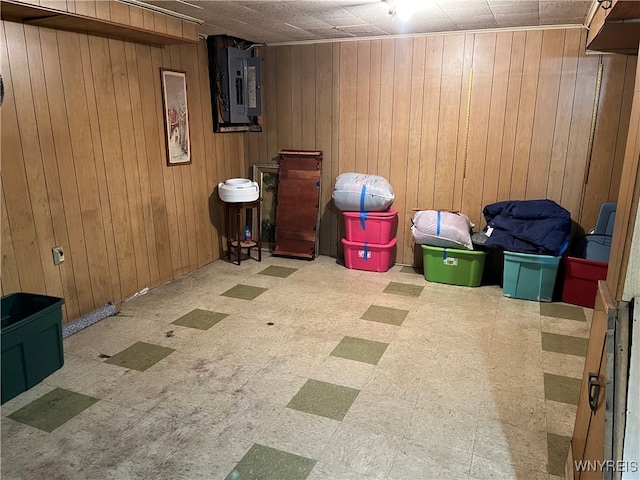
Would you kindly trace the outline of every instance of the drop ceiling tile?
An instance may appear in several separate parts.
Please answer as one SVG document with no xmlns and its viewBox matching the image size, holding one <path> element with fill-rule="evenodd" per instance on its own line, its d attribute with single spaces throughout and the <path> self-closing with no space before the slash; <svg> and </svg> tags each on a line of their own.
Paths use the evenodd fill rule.
<svg viewBox="0 0 640 480">
<path fill-rule="evenodd" d="M 534 14 L 537 16 L 539 8 L 539 3 L 535 0 L 526 1 L 518 0 L 489 0 L 488 3 L 492 12 L 497 15 L 509 15 Z"/>
<path fill-rule="evenodd" d="M 298 8 L 293 3 L 277 2 L 264 2 L 247 7 L 252 11 L 255 12 L 262 18 L 269 18 L 274 19 L 280 22 L 295 25 L 302 29 L 309 28 L 321 28 L 326 26 L 325 22 L 309 14 Z"/>
<path fill-rule="evenodd" d="M 555 17 L 556 20 L 563 19 L 569 19 L 580 18 L 583 22 L 588 13 L 590 6 L 590 1 L 565 1 L 561 2 L 551 1 L 540 1 L 539 8 L 541 21 L 546 22 L 552 21 Z"/>
<path fill-rule="evenodd" d="M 349 34 L 338 28 L 328 28 L 326 29 L 310 29 L 309 32 L 315 35 L 319 38 L 330 39 L 350 38 L 353 36 Z"/>
<path fill-rule="evenodd" d="M 469 30 L 484 29 L 497 28 L 498 24 L 493 16 L 466 16 L 464 17 L 455 17 L 451 19 L 453 23 L 457 26 L 459 30 Z"/>
<path fill-rule="evenodd" d="M 492 15 L 492 11 L 487 2 L 483 0 L 484 1 L 470 1 L 458 2 L 442 1 L 438 3 L 444 13 L 450 16 L 483 16 Z"/>
<path fill-rule="evenodd" d="M 535 26 L 539 25 L 539 21 L 537 13 L 535 14 L 529 14 L 515 15 L 511 14 L 507 15 L 495 15 L 496 22 L 499 27 L 512 27 L 531 26 Z"/>
<path fill-rule="evenodd" d="M 358 36 L 378 36 L 385 35 L 384 31 L 372 25 L 366 24 L 368 25 L 361 25 L 340 27 L 340 30 L 353 35 Z"/>
</svg>

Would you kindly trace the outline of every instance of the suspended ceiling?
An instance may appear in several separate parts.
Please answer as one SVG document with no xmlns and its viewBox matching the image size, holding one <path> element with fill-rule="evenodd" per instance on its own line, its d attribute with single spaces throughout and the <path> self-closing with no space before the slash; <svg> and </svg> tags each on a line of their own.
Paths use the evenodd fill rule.
<svg viewBox="0 0 640 480">
<path fill-rule="evenodd" d="M 202 20 L 199 32 L 204 35 L 227 35 L 258 43 L 314 42 L 361 37 L 380 37 L 396 35 L 504 28 L 551 26 L 556 25 L 586 25 L 594 0 L 417 0 L 418 8 L 408 21 L 401 21 L 398 15 L 389 14 L 392 1 L 369 0 L 149 0 L 146 3 Z"/>
</svg>

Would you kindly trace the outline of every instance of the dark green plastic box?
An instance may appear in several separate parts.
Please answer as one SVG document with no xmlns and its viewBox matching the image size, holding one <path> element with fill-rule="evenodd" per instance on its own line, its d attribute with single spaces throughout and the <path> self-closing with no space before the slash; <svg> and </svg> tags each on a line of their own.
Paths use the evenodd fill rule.
<svg viewBox="0 0 640 480">
<path fill-rule="evenodd" d="M 26 293 L 15 293 L 2 297 L 1 302 L 1 400 L 2 404 L 39 383 L 49 375 L 63 366 L 64 362 L 62 338 L 62 311 L 63 299 L 49 296 Z"/>
</svg>

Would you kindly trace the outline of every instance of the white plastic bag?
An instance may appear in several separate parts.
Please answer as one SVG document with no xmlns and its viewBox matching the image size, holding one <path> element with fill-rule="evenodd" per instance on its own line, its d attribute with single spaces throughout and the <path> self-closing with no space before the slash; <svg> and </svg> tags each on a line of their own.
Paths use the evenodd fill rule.
<svg viewBox="0 0 640 480">
<path fill-rule="evenodd" d="M 473 226 L 468 217 L 460 213 L 432 210 L 417 211 L 412 221 L 411 231 L 415 242 L 421 244 L 445 248 L 453 248 L 473 250 L 470 233 Z"/>
<path fill-rule="evenodd" d="M 385 211 L 391 206 L 395 198 L 392 187 L 386 179 L 380 176 L 374 175 L 354 173 L 344 173 L 337 177 L 332 196 L 335 204 L 338 209 L 344 211 Z"/>
</svg>

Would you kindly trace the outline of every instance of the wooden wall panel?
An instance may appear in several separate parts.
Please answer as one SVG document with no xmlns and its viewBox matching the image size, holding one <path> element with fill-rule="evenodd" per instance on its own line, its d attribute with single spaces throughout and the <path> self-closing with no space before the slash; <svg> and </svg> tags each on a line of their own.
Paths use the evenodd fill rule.
<svg viewBox="0 0 640 480">
<path fill-rule="evenodd" d="M 395 197 L 394 208 L 401 212 L 406 212 L 406 191 L 408 172 L 409 142 L 411 103 L 411 83 L 412 71 L 410 67 L 413 63 L 413 56 L 414 38 L 400 38 L 395 41 L 394 81 L 392 115 L 391 142 L 391 168 L 387 177 L 393 186 Z M 404 246 L 405 238 L 409 232 L 404 226 L 404 217 L 400 217 L 401 225 L 397 232 L 397 252 L 401 257 L 404 253 Z"/>
<path fill-rule="evenodd" d="M 434 199 L 433 206 L 426 208 L 445 209 L 454 209 L 454 190 L 456 170 L 458 141 L 458 134 L 460 118 L 460 104 L 462 95 L 465 103 L 464 111 L 466 112 L 466 95 L 462 93 L 468 91 L 468 83 L 464 86 L 462 80 L 463 74 L 465 43 L 465 35 L 453 35 L 444 37 L 443 60 L 441 78 L 441 94 L 439 100 L 440 109 L 437 138 L 436 157 L 436 164 L 434 172 Z"/>
<path fill-rule="evenodd" d="M 354 171 L 359 172 L 367 170 L 368 166 L 369 149 L 368 148 L 370 142 L 368 133 L 369 125 L 369 102 L 371 71 L 370 73 L 371 61 L 371 41 L 357 42 L 357 71 L 356 86 L 351 93 L 355 96 L 356 102 L 355 121 L 351 120 L 356 128 L 355 137 L 355 164 Z"/>
<path fill-rule="evenodd" d="M 621 109 L 625 77 L 624 73 L 614 76 L 603 76 L 599 101 L 598 115 L 602 115 L 609 119 L 607 122 L 597 122 L 595 131 L 594 144 L 590 157 L 592 165 L 588 173 L 585 189 L 581 218 L 586 219 L 596 219 L 598 214 L 601 203 L 596 193 L 604 190 L 608 191 L 611 184 L 613 170 L 612 166 L 615 156 L 617 137 L 620 122 L 619 113 Z M 625 72 L 626 66 L 626 58 L 620 55 L 612 56 L 607 55 L 602 58 L 602 70 L 614 70 L 620 72 Z"/>
<path fill-rule="evenodd" d="M 549 173 L 547 184 L 547 197 L 557 202 L 561 202 L 562 187 L 564 182 L 565 168 L 571 121 L 571 114 L 575 93 L 575 86 L 579 52 L 582 47 L 580 30 L 574 29 L 565 31 L 564 48 L 562 60 L 560 83 L 554 130 Z"/>
<path fill-rule="evenodd" d="M 298 45 L 291 46 L 291 83 L 290 87 L 291 99 L 291 128 L 292 126 L 291 148 L 296 149 L 302 148 L 302 69 L 302 47 Z"/>
<path fill-rule="evenodd" d="M 301 94 L 298 100 L 300 102 L 301 116 L 302 141 L 301 148 L 305 150 L 312 150 L 316 142 L 316 103 L 315 99 L 316 91 L 316 77 L 317 73 L 316 66 L 316 45 L 304 45 L 301 49 L 302 60 L 301 61 L 301 77 L 302 81 L 301 86 Z"/>
<path fill-rule="evenodd" d="M 23 202 L 30 203 L 33 214 L 35 232 L 38 237 L 44 238 L 51 244 L 54 240 L 53 227 L 50 220 L 50 208 L 47 198 L 47 190 L 46 177 L 41 159 L 40 143 L 33 140 L 38 138 L 38 134 L 34 101 L 31 92 L 31 83 L 13 79 L 28 78 L 28 71 L 25 65 L 19 64 L 19 68 L 12 72 L 12 81 L 17 119 L 17 125 L 22 125 L 19 131 L 26 185 L 22 183 L 22 174 L 18 178 L 19 184 L 13 186 L 5 181 L 5 188 L 9 190 L 13 188 L 26 188 L 23 192 Z M 62 289 L 60 272 L 52 266 L 51 257 L 44 251 L 40 251 L 38 256 L 33 258 L 41 264 L 46 291 L 60 293 Z M 17 40 L 9 45 L 9 64 L 13 63 L 15 59 L 26 54 L 26 43 L 22 29 L 9 27 L 7 31 L 7 37 Z M 16 125 L 6 125 L 10 130 L 14 129 Z M 23 173 L 16 169 L 16 173 Z"/>
<path fill-rule="evenodd" d="M 585 30 L 571 29 L 461 34 L 377 40 L 364 40 L 315 45 L 315 67 L 303 65 L 300 86 L 291 81 L 293 51 L 291 46 L 267 47 L 264 52 L 263 131 L 254 142 L 273 153 L 284 147 L 294 131 L 291 98 L 301 98 L 316 105 L 303 106 L 316 112 L 315 146 L 304 142 L 304 148 L 324 150 L 320 253 L 336 256 L 341 251 L 340 236 L 342 220 L 329 195 L 337 174 L 352 170 L 384 176 L 390 180 L 397 196 L 393 207 L 400 210 L 398 262 L 412 264 L 422 256 L 415 255 L 409 231 L 413 208 L 462 209 L 480 229 L 485 226 L 481 208 L 496 201 L 548 197 L 566 207 L 580 227 L 592 228 L 594 207 L 582 208 L 588 187 L 589 204 L 598 205 L 617 196 L 610 185 L 619 185 L 623 147 L 626 142 L 631 95 L 629 68 L 635 68 L 635 59 L 607 57 L 603 86 L 608 100 L 599 106 L 594 152 L 610 151 L 609 157 L 599 153 L 591 158 L 591 173 L 609 171 L 611 179 L 584 187 L 599 55 L 584 55 Z M 472 66 L 473 70 L 468 138 L 466 122 L 467 99 Z M 315 82 L 315 98 L 293 90 L 304 89 L 307 82 Z M 302 119 L 303 137 L 305 128 L 313 124 Z M 251 155 L 251 159 L 266 156 L 261 152 Z M 305 62 L 313 56 L 304 54 Z"/>
<path fill-rule="evenodd" d="M 560 204 L 569 210 L 572 214 L 573 219 L 580 223 L 580 219 L 584 194 L 584 184 L 588 158 L 589 138 L 592 122 L 598 66 L 600 58 L 596 56 L 586 55 L 583 48 L 580 48 L 578 59 L 578 70 L 574 89 L 575 93 L 572 109 L 568 148 L 566 156 L 565 171 Z M 580 44 L 584 45 L 586 32 L 582 34 Z M 601 116 L 600 121 L 608 121 Z M 591 227 L 586 226 L 586 231 Z"/>
<path fill-rule="evenodd" d="M 633 235 L 640 199 L 640 65 L 636 65 L 634 89 L 628 135 L 625 148 L 617 210 L 607 277 L 607 283 L 611 289 L 612 298 L 617 301 L 623 298 L 626 277 L 629 264 L 629 256 L 632 251 L 632 243 L 637 240 Z"/>
<path fill-rule="evenodd" d="M 486 169 L 488 132 L 494 75 L 494 68 L 496 44 L 496 34 L 476 35 L 473 54 L 473 73 L 469 111 L 469 129 L 462 155 L 463 181 L 463 194 L 461 210 L 467 214 L 475 217 L 480 216 L 483 208 L 482 197 L 485 178 L 494 175 Z M 467 120 L 465 118 L 460 121 L 466 125 Z M 465 96 L 464 100 L 465 106 L 468 100 Z"/>
<path fill-rule="evenodd" d="M 525 199 L 528 172 L 530 163 L 530 157 L 536 100 L 538 94 L 539 80 L 539 72 L 543 33 L 542 31 L 528 31 L 526 37 L 523 68 L 522 87 L 518 109 L 517 126 L 510 194 L 510 198 Z"/>
<path fill-rule="evenodd" d="M 557 108 L 558 107 L 560 82 L 562 71 L 562 61 L 565 37 L 565 30 L 548 30 L 543 32 L 540 63 L 538 78 L 538 91 L 536 97 L 533 128 L 532 132 L 530 158 L 525 195 L 525 199 L 538 199 L 547 197 L 547 188 L 553 142 L 548 140 L 553 138 Z"/>
<path fill-rule="evenodd" d="M 624 161 L 625 151 L 625 143 L 620 140 L 625 138 L 630 126 L 632 101 L 635 83 L 635 74 L 637 66 L 637 56 L 630 55 L 626 57 L 627 64 L 625 77 L 622 106 L 620 112 L 620 121 L 618 131 L 616 134 L 617 138 L 611 178 L 611 183 L 609 189 L 609 201 L 616 201 L 620 189 L 621 173 Z"/>
<path fill-rule="evenodd" d="M 322 254 L 331 255 L 331 245 L 337 245 L 331 236 L 331 218 L 335 216 L 333 212 L 331 197 L 334 178 L 331 171 L 331 165 L 338 163 L 333 161 L 332 153 L 332 111 L 333 105 L 332 94 L 333 74 L 332 67 L 333 57 L 331 44 L 326 43 L 314 46 L 316 65 L 315 86 L 316 88 L 314 98 L 316 104 L 315 137 L 315 145 L 317 149 L 323 152 L 322 187 L 321 192 L 319 246 L 318 251 Z"/>
<path fill-rule="evenodd" d="M 59 296 L 65 298 L 65 321 L 70 321 L 111 301 L 120 302 L 144 288 L 157 286 L 220 257 L 221 214 L 214 187 L 224 179 L 244 174 L 244 134 L 214 134 L 212 130 L 206 47 L 204 43 L 161 48 L 2 21 L 2 69 L 7 93 L 2 110 L 2 153 L 3 157 L 2 196 L 3 294 L 22 291 Z M 160 78 L 160 67 L 186 70 L 193 164 L 168 168 L 166 161 Z M 53 267 L 51 248 L 59 245 L 65 249 L 65 263 Z"/>
<path fill-rule="evenodd" d="M 15 259 L 18 265 L 26 265 L 21 271 L 19 280 L 21 284 L 33 286 L 37 291 L 46 292 L 46 283 L 44 279 L 44 272 L 40 253 L 31 240 L 36 237 L 36 229 L 29 194 L 27 174 L 20 135 L 16 102 L 13 86 L 14 81 L 9 62 L 15 63 L 16 59 L 14 55 L 10 55 L 9 39 L 13 45 L 21 40 L 22 32 L 18 29 L 14 29 L 9 26 L 3 29 L 4 35 L 2 50 L 2 69 L 6 95 L 2 109 L 3 118 L 1 131 L 2 139 L 2 147 L 7 149 L 3 152 L 2 178 L 3 196 L 7 209 L 7 216 L 14 246 Z M 3 285 L 4 293 L 11 293 L 11 285 L 7 285 L 3 278 Z"/>
<path fill-rule="evenodd" d="M 340 169 L 340 173 L 356 171 L 356 146 L 357 122 L 358 62 L 357 63 L 358 52 L 357 48 L 358 44 L 354 42 L 346 42 L 341 44 L 340 61 L 340 72 L 341 84 L 339 101 L 340 101 L 341 114 L 339 124 L 340 128 L 339 130 L 340 138 L 339 143 Z"/>
<path fill-rule="evenodd" d="M 507 96 L 504 120 L 503 134 L 500 166 L 498 188 L 498 200 L 511 198 L 511 186 L 515 157 L 515 145 L 518 123 L 518 118 L 523 76 L 524 57 L 526 42 L 526 32 L 513 32 L 508 79 Z"/>
<path fill-rule="evenodd" d="M 481 208 L 498 200 L 498 191 L 500 178 L 502 173 L 501 164 L 503 141 L 503 136 L 506 127 L 505 122 L 511 54 L 513 42 L 513 32 L 499 32 L 496 38 L 495 51 L 490 98 L 490 105 L 487 134 L 485 174 L 482 193 Z"/>
<path fill-rule="evenodd" d="M 467 124 L 468 113 L 471 105 L 469 98 L 470 84 L 472 87 L 472 70 L 474 58 L 474 47 L 478 35 L 465 35 L 464 40 L 464 47 L 460 97 L 458 119 L 458 127 L 456 153 L 453 182 L 453 203 L 451 209 L 459 212 L 462 208 L 462 203 L 465 171 L 467 167 L 466 160 L 468 141 L 468 132 L 471 126 Z"/>
<path fill-rule="evenodd" d="M 424 103 L 425 66 L 427 41 L 426 37 L 414 38 L 413 53 L 411 61 L 412 66 L 411 77 L 410 106 L 408 135 L 407 171 L 405 181 L 405 200 L 404 217 L 399 219 L 399 225 L 411 225 L 413 214 L 412 208 L 418 208 L 418 180 L 420 173 L 421 138 Z M 407 229 L 402 246 L 405 256 L 411 256 L 412 251 L 414 256 L 422 256 L 422 248 L 415 249 L 415 244 L 412 236 Z"/>
<path fill-rule="evenodd" d="M 432 209 L 435 202 L 435 173 L 436 169 L 440 107 L 441 84 L 443 59 L 444 37 L 440 36 L 432 36 L 427 38 L 427 43 L 425 57 L 424 90 L 424 106 L 422 118 L 422 125 L 420 142 L 421 148 L 418 182 L 418 200 L 416 208 L 423 209 Z"/>
</svg>

